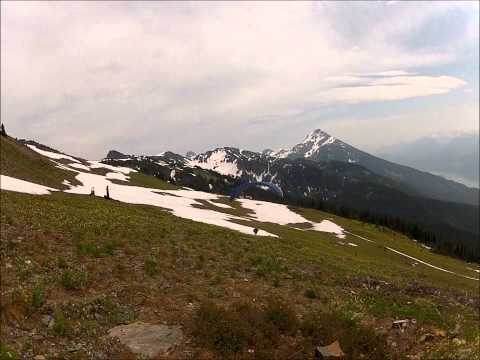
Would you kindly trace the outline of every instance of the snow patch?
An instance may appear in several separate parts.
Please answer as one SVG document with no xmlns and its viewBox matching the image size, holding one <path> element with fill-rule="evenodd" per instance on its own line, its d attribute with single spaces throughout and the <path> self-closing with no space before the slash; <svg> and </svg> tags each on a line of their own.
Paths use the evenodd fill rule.
<svg viewBox="0 0 480 360">
<path fill-rule="evenodd" d="M 221 208 L 232 209 L 234 208 L 226 204 L 217 202 L 214 202 L 210 200 L 208 200 L 208 204 L 209 203 L 213 205 Z"/>
<path fill-rule="evenodd" d="M 126 174 L 115 172 L 110 172 L 106 174 L 106 178 L 108 179 L 112 179 L 124 181 L 129 181 L 129 176 L 124 175 Z"/>
<path fill-rule="evenodd" d="M 313 226 L 313 230 L 318 231 L 331 233 L 335 234 L 338 238 L 343 239 L 346 237 L 344 233 L 344 229 L 333 222 L 329 220 L 324 220 L 319 223 L 314 223 Z"/>
<path fill-rule="evenodd" d="M 267 202 L 244 199 L 239 199 L 242 207 L 250 210 L 255 213 L 253 215 L 249 214 L 248 217 L 256 219 L 262 222 L 268 222 L 283 225 L 303 223 L 311 223 L 312 227 L 310 230 L 332 233 L 336 235 L 339 238 L 343 239 L 345 236 L 343 228 L 328 220 L 324 220 L 319 223 L 312 223 L 300 215 L 292 211 L 285 205 Z"/>
<path fill-rule="evenodd" d="M 98 161 L 88 161 L 90 164 L 90 168 L 105 168 L 111 170 L 115 172 L 120 172 L 125 174 L 129 174 L 131 172 L 136 172 L 138 171 L 127 167 L 119 167 L 106 164 L 102 163 Z"/>
<path fill-rule="evenodd" d="M 116 184 L 112 183 L 104 176 L 94 174 L 79 172 L 76 178 L 82 185 L 75 186 L 65 192 L 79 194 L 89 194 L 92 187 L 96 189 L 105 189 L 108 185 L 111 198 L 120 201 L 132 204 L 139 204 L 150 205 L 167 209 L 176 216 L 200 222 L 223 227 L 239 231 L 248 234 L 253 234 L 253 227 L 237 224 L 231 221 L 238 220 L 246 220 L 243 218 L 211 210 L 194 207 L 193 205 L 202 205 L 195 199 L 214 200 L 220 196 L 198 191 L 182 190 L 163 190 L 162 193 L 157 193 L 158 189 L 153 189 L 141 187 Z M 277 235 L 272 234 L 260 229 L 257 235 L 277 237 Z M 103 196 L 103 193 L 97 191 L 95 196 Z"/>
<path fill-rule="evenodd" d="M 47 187 L 42 185 L 19 179 L 4 175 L 0 175 L 0 189 L 10 191 L 25 193 L 36 195 L 46 195 L 50 194 L 50 191 L 59 191 L 53 188 Z"/>
<path fill-rule="evenodd" d="M 40 149 L 34 145 L 30 144 L 27 144 L 27 147 L 43 156 L 53 159 L 65 159 L 70 160 L 76 163 L 80 163 L 80 161 L 70 156 L 63 154 L 48 151 Z"/>
<path fill-rule="evenodd" d="M 71 163 L 69 164 L 68 165 L 68 166 L 79 169 L 83 170 L 90 171 L 90 168 L 82 164 L 78 163 Z"/>
</svg>

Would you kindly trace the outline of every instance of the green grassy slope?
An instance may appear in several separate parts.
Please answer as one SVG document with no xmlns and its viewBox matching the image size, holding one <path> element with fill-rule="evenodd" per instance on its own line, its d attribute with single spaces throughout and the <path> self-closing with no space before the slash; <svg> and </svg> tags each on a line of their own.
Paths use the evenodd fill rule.
<svg viewBox="0 0 480 360">
<path fill-rule="evenodd" d="M 77 183 L 74 177 L 75 173 L 57 168 L 53 162 L 14 140 L 13 138 L 0 136 L 0 171 L 2 175 L 6 175 L 28 181 L 58 189 L 66 189 L 67 187 L 62 184 L 63 180 L 68 180 L 72 185 Z"/>
<path fill-rule="evenodd" d="M 108 329 L 118 324 L 136 321 L 182 325 L 188 340 L 168 356 L 173 359 L 189 358 L 253 358 L 247 350 L 253 348 L 257 358 L 299 359 L 312 358 L 314 346 L 327 344 L 338 339 L 348 359 L 382 359 L 418 355 L 422 358 L 458 358 L 479 359 L 478 282 L 418 265 L 413 267 L 411 261 L 383 249 L 386 245 L 456 272 L 469 275 L 466 263 L 432 254 L 399 234 L 313 210 L 295 209 L 306 218 L 317 221 L 329 218 L 349 231 L 376 241 L 373 245 L 350 235 L 344 242 L 358 243 L 358 247 L 343 245 L 331 234 L 297 230 L 275 224 L 262 224 L 262 228 L 281 237 L 277 238 L 250 236 L 226 229 L 179 218 L 155 207 L 130 205 L 98 198 L 61 193 L 39 196 L 2 191 L 0 207 L 1 263 L 1 343 L 22 358 L 42 353 L 49 357 L 81 359 L 101 354 L 105 358 L 135 358 L 126 349 L 104 338 Z M 391 320 L 415 317 L 417 324 L 402 332 L 392 329 Z M 57 321 L 50 328 L 41 322 L 44 315 L 52 315 Z M 235 201 L 233 213 L 244 216 L 249 213 Z M 29 171 L 17 170 L 18 177 L 29 181 Z M 428 341 L 420 341 L 425 334 L 438 334 Z M 155 180 L 143 179 L 144 184 L 154 184 Z M 25 156 L 13 150 L 16 159 Z"/>
</svg>

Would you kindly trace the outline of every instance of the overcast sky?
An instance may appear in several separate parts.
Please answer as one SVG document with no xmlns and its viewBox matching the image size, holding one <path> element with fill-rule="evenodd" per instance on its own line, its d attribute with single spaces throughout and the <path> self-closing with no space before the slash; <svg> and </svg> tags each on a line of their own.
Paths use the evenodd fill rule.
<svg viewBox="0 0 480 360">
<path fill-rule="evenodd" d="M 302 140 L 307 132 L 320 128 L 353 145 L 371 151 L 396 143 L 408 142 L 424 136 L 478 132 L 479 2 L 330 2 L 292 2 L 288 3 L 232 2 L 40 2 L 1 1 L 1 117 L 12 136 L 34 139 L 72 154 L 90 158 L 101 158 L 112 148 L 128 153 L 156 154 L 166 149 L 181 153 L 228 145 L 254 150 L 291 146 Z"/>
</svg>

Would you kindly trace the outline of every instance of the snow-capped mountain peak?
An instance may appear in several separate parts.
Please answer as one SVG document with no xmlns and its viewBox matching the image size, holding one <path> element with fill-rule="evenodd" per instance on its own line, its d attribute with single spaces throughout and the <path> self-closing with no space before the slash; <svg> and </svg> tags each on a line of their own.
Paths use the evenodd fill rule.
<svg viewBox="0 0 480 360">
<path fill-rule="evenodd" d="M 327 133 L 320 129 L 317 129 L 306 135 L 303 141 L 303 143 L 310 142 L 314 141 L 312 142 L 322 141 L 322 140 L 331 138 L 331 136 Z"/>
<path fill-rule="evenodd" d="M 321 147 L 333 143 L 337 139 L 320 129 L 316 129 L 311 133 L 306 136 L 302 144 L 297 145 L 293 150 L 303 150 L 304 154 L 302 155 L 306 158 L 308 158 L 318 152 Z"/>
</svg>

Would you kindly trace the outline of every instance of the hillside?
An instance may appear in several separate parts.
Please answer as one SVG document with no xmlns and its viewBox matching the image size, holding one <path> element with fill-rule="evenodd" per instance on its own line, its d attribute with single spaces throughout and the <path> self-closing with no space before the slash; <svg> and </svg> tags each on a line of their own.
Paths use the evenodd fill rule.
<svg viewBox="0 0 480 360">
<path fill-rule="evenodd" d="M 24 359 L 39 355 L 60 359 L 137 358 L 129 348 L 106 336 L 109 330 L 117 325 L 138 322 L 182 327 L 183 339 L 160 358 L 208 359 L 213 358 L 300 359 L 313 358 L 314 348 L 338 340 L 347 359 L 448 358 L 479 359 L 478 266 L 433 253 L 416 242 L 390 230 L 311 209 L 297 208 L 255 200 L 241 199 L 231 202 L 224 196 L 209 192 L 189 190 L 143 173 L 125 160 L 121 166 L 74 158 L 31 143 L 29 147 L 10 138 L 1 137 L 1 319 L 2 323 L 0 357 L 8 351 Z M 211 176 L 220 183 L 226 180 L 208 169 L 194 169 L 200 173 L 192 177 Z M 405 327 L 394 327 L 393 320 L 411 319 Z M 103 199 L 108 184 L 112 200 Z M 88 196 L 93 186 L 96 196 Z M 252 228 L 261 229 L 256 237 Z"/>
</svg>

